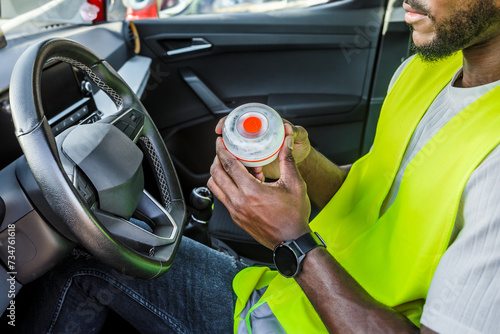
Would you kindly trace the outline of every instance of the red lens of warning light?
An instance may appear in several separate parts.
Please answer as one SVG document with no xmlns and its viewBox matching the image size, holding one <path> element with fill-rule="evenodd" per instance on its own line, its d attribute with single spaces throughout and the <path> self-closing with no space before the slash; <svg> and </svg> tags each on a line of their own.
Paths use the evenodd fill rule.
<svg viewBox="0 0 500 334">
<path fill-rule="evenodd" d="M 261 130 L 262 126 L 262 121 L 257 117 L 248 117 L 248 118 L 244 120 L 243 125 L 244 130 L 248 132 L 249 133 L 256 133 Z"/>
</svg>

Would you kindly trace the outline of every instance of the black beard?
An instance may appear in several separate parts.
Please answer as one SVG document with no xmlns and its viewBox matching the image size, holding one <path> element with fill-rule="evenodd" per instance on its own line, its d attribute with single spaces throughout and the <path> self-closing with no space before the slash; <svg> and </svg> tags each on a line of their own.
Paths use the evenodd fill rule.
<svg viewBox="0 0 500 334">
<path fill-rule="evenodd" d="M 436 38 L 429 44 L 418 46 L 412 43 L 412 51 L 416 52 L 426 61 L 433 62 L 447 58 L 456 52 L 465 48 L 477 37 L 487 30 L 491 25 L 499 22 L 500 16 L 500 8 L 496 7 L 492 0 L 478 0 L 467 9 L 463 9 L 455 13 L 451 18 L 439 23 L 436 22 L 434 17 L 429 16 L 432 21 L 436 24 Z M 413 33 L 413 28 L 410 24 L 410 29 Z"/>
</svg>

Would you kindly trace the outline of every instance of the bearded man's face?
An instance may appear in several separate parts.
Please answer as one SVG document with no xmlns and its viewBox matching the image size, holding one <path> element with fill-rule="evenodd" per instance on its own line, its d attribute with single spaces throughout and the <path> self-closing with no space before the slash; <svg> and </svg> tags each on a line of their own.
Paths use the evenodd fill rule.
<svg viewBox="0 0 500 334">
<path fill-rule="evenodd" d="M 404 7 L 408 12 L 405 18 L 412 31 L 415 51 L 428 61 L 434 61 L 445 58 L 458 51 L 468 47 L 487 38 L 490 31 L 500 26 L 500 7 L 496 0 L 404 0 Z"/>
</svg>

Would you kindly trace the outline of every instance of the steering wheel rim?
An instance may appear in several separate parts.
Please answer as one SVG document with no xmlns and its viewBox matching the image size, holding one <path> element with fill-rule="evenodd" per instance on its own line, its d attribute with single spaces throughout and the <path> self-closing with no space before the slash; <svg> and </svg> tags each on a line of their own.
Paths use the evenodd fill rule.
<svg viewBox="0 0 500 334">
<path fill-rule="evenodd" d="M 186 208 L 180 185 L 174 167 L 164 143 L 155 125 L 137 96 L 110 65 L 85 46 L 71 40 L 58 38 L 40 42 L 29 47 L 21 56 L 15 65 L 11 79 L 10 96 L 12 115 L 16 135 L 32 173 L 43 195 L 58 218 L 65 223 L 65 227 L 83 247 L 103 262 L 115 268 L 124 274 L 140 278 L 149 279 L 162 275 L 170 267 L 181 238 L 182 230 L 186 220 Z M 169 213 L 179 228 L 178 234 L 172 244 L 159 248 L 152 254 L 145 254 L 132 249 L 110 233 L 99 220 L 79 194 L 66 174 L 58 152 L 56 141 L 44 113 L 41 98 L 41 76 L 44 65 L 51 60 L 57 60 L 65 62 L 80 69 L 111 98 L 119 110 L 105 120 L 110 124 L 129 110 L 136 110 L 144 114 L 144 124 L 137 136 L 141 138 L 155 162 L 154 171 L 161 186 L 162 198 L 169 197 Z"/>
</svg>

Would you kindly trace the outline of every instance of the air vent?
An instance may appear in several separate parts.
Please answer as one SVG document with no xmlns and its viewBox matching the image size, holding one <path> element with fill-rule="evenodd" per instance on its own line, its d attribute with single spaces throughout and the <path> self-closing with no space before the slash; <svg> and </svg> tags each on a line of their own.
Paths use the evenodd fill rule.
<svg viewBox="0 0 500 334">
<path fill-rule="evenodd" d="M 8 91 L 6 91 L 1 94 L 0 95 L 0 112 L 4 113 L 10 116 L 11 112 L 9 97 Z"/>
<path fill-rule="evenodd" d="M 54 24 L 47 25 L 43 27 L 43 29 L 47 30 L 58 29 L 56 28 L 66 27 L 70 25 L 66 23 L 52 23 Z"/>
<path fill-rule="evenodd" d="M 11 114 L 11 110 L 10 103 L 8 99 L 3 99 L 1 100 L 0 101 L 0 112 L 2 112 L 10 115 Z"/>
<path fill-rule="evenodd" d="M 126 22 L 125 25 L 124 33 L 124 37 L 126 42 L 129 47 L 130 48 L 134 50 L 134 53 L 139 54 L 140 50 L 140 41 L 137 29 L 134 23 L 132 22 Z"/>
</svg>

